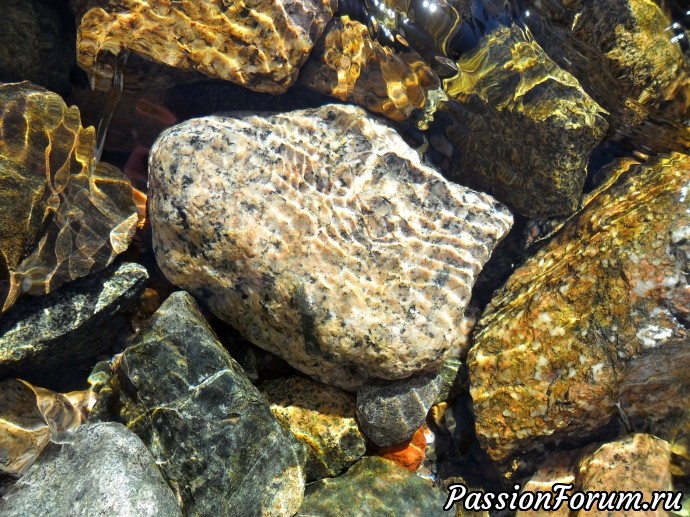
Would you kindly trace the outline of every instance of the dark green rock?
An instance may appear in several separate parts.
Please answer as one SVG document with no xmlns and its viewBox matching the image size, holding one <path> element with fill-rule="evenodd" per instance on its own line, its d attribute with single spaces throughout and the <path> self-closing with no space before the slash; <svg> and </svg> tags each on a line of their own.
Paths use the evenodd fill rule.
<svg viewBox="0 0 690 517">
<path fill-rule="evenodd" d="M 6 517 L 38 516 L 43 517 L 103 517 L 117 515 L 135 515 L 139 517 L 173 517 L 182 515 L 174 496 L 157 467 L 153 458 L 139 438 L 120 424 L 110 422 L 83 426 L 62 437 L 59 443 L 50 443 L 37 461 L 0 501 L 0 514 Z"/>
<path fill-rule="evenodd" d="M 142 438 L 160 465 L 167 480 L 183 503 L 184 511 L 189 515 L 231 516 L 276 515 L 293 515 L 302 503 L 306 454 L 302 445 L 276 421 L 266 401 L 249 381 L 241 368 L 220 345 L 191 296 L 183 291 L 171 295 L 151 318 L 148 325 L 122 355 L 109 388 L 103 388 L 101 404 L 111 404 L 111 408 L 118 411 L 124 423 Z M 108 400 L 106 393 L 109 389 L 119 394 L 119 401 Z"/>
<path fill-rule="evenodd" d="M 360 517 L 431 517 L 448 515 L 443 511 L 446 495 L 423 479 L 387 460 L 376 457 L 364 457 L 340 477 L 318 481 L 308 486 L 304 502 L 297 515 L 303 517 L 340 517 L 346 515 L 356 515 Z"/>
<path fill-rule="evenodd" d="M 110 267 L 100 273 L 71 283 L 54 292 L 42 297 L 26 297 L 18 301 L 0 320 L 0 377 L 17 376 L 43 386 L 59 387 L 66 386 L 61 378 L 63 370 L 73 370 L 89 365 L 96 356 L 110 350 L 127 324 L 124 312 L 133 306 L 144 287 L 148 276 L 146 269 L 139 264 L 125 263 Z"/>
</svg>

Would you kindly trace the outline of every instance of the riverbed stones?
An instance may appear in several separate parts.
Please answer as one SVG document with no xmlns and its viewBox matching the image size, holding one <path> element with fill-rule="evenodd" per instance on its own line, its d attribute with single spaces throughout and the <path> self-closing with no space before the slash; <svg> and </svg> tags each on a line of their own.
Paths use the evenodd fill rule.
<svg viewBox="0 0 690 517">
<path fill-rule="evenodd" d="M 638 421 L 666 419 L 686 407 L 690 394 L 690 379 L 687 374 L 690 337 L 688 333 L 690 290 L 687 267 L 690 262 L 690 157 L 674 153 L 650 160 L 643 165 L 627 160 L 621 161 L 609 184 L 592 199 L 580 215 L 568 222 L 555 238 L 517 269 L 490 303 L 478 325 L 474 347 L 467 358 L 478 438 L 491 457 L 505 467 L 513 459 L 523 459 L 528 469 L 535 451 L 565 441 L 573 444 L 590 437 L 613 419 Z"/>
<path fill-rule="evenodd" d="M 165 131 L 153 147 L 150 160 L 150 214 L 157 261 L 168 280 L 202 298 L 214 314 L 239 330 L 248 340 L 280 356 L 296 368 L 325 383 L 352 390 L 372 378 L 397 379 L 439 367 L 453 343 L 476 275 L 513 222 L 509 211 L 491 197 L 451 183 L 420 162 L 418 155 L 392 130 L 353 106 L 327 105 L 320 108 L 259 116 L 239 113 L 191 120 Z"/>
<path fill-rule="evenodd" d="M 500 26 L 486 35 L 475 49 L 465 53 L 457 60 L 458 74 L 444 81 L 444 88 L 454 102 L 442 103 L 434 117 L 452 146 L 452 159 L 448 171 L 448 177 L 463 184 L 490 193 L 521 215 L 532 218 L 572 214 L 578 207 L 586 176 L 586 168 L 591 152 L 604 136 L 608 126 L 603 116 L 604 111 L 582 88 L 577 79 L 554 63 L 534 39 L 515 23 L 508 27 Z"/>
<path fill-rule="evenodd" d="M 295 81 L 299 70 L 338 5 L 334 0 L 253 0 L 249 2 L 220 2 L 213 0 L 182 1 L 172 3 L 166 0 L 100 0 L 86 4 L 90 8 L 81 16 L 77 36 L 77 58 L 80 65 L 88 72 L 102 78 L 96 83 L 111 84 L 116 71 L 113 66 L 102 66 L 120 53 L 132 52 L 141 55 L 154 62 L 185 71 L 196 71 L 211 77 L 228 80 L 254 90 L 276 94 L 286 91 Z"/>
<path fill-rule="evenodd" d="M 338 517 L 351 514 L 355 508 L 358 516 L 381 516 L 390 517 L 412 515 L 418 516 L 439 517 L 447 515 L 442 508 L 447 496 L 429 482 L 402 468 L 391 461 L 376 457 L 364 457 L 354 465 L 344 474 L 336 478 L 322 480 L 308 485 L 304 503 L 297 515 L 299 517 Z"/>
<path fill-rule="evenodd" d="M 147 270 L 142 266 L 134 263 L 123 263 L 112 266 L 95 275 L 70 283 L 59 290 L 43 297 L 21 299 L 0 321 L 0 376 L 14 376 L 58 386 L 65 382 L 60 377 L 65 370 L 74 372 L 80 367 L 87 367 L 99 354 L 107 352 L 116 344 L 122 331 L 126 331 L 128 322 L 126 313 L 135 306 L 148 278 Z"/>
<path fill-rule="evenodd" d="M 429 410 L 441 390 L 443 379 L 437 373 L 429 373 L 395 381 L 386 382 L 368 383 L 360 387 L 357 392 L 357 417 L 361 427 L 368 438 L 378 445 L 383 447 L 396 445 L 409 440 L 423 423 Z"/>
<path fill-rule="evenodd" d="M 336 388 L 302 377 L 291 377 L 271 380 L 262 383 L 260 390 L 270 403 L 272 412 L 281 423 L 294 434 L 296 438 L 306 445 L 308 454 L 306 465 L 307 482 L 337 476 L 365 454 L 366 450 L 366 441 L 359 429 L 355 417 L 355 398 L 350 394 Z"/>
<path fill-rule="evenodd" d="M 134 233 L 137 217 L 130 183 L 119 170 L 107 164 L 95 162 L 95 131 L 93 127 L 83 128 L 77 107 L 67 107 L 59 95 L 25 82 L 0 85 L 0 215 L 0 313 L 5 312 L 21 294 L 39 295 L 52 291 L 64 283 L 103 269 L 120 253 L 127 249 Z"/>
<path fill-rule="evenodd" d="M 94 412 L 104 415 L 103 406 L 140 436 L 153 455 L 186 514 L 194 515 L 263 516 L 292 516 L 298 509 L 303 499 L 305 451 L 301 443 L 275 419 L 267 402 L 246 377 L 241 368 L 222 347 L 201 314 L 193 298 L 185 292 L 175 292 L 164 302 L 116 363 L 110 385 L 102 389 Z"/>
<path fill-rule="evenodd" d="M 109 422 L 82 426 L 66 435 L 57 443 L 50 443 L 41 457 L 0 501 L 0 513 L 6 517 L 41 516 L 61 516 L 68 515 L 77 517 L 119 515 L 133 515 L 145 517 L 182 516 L 181 511 L 170 488 L 166 483 L 153 458 L 140 439 L 133 433 L 120 424 Z"/>
</svg>

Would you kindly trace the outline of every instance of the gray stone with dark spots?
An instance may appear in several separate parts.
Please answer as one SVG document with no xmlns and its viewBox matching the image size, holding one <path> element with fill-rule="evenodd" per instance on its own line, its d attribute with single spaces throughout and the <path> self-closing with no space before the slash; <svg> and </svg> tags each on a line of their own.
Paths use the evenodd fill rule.
<svg viewBox="0 0 690 517">
<path fill-rule="evenodd" d="M 357 392 L 357 405 L 356 414 L 361 428 L 365 435 L 379 446 L 392 446 L 409 440 L 417 429 L 422 425 L 430 408 L 439 394 L 442 387 L 443 379 L 439 374 L 431 373 L 391 382 L 380 382 L 361 386 Z"/>
<path fill-rule="evenodd" d="M 62 437 L 58 443 L 50 443 L 37 461 L 17 483 L 0 500 L 0 514 L 6 517 L 109 517 L 114 515 L 144 517 L 174 517 L 182 514 L 172 491 L 165 481 L 152 456 L 138 437 L 119 423 L 107 422 L 82 426 Z"/>
<path fill-rule="evenodd" d="M 237 516 L 291 516 L 297 511 L 303 499 L 306 453 L 303 446 L 274 417 L 267 402 L 249 381 L 241 368 L 220 344 L 189 293 L 177 292 L 168 298 L 122 356 L 108 387 L 102 388 L 95 412 L 103 417 L 105 406 L 143 439 L 160 465 L 165 477 L 183 504 L 183 511 L 188 515 Z"/>
</svg>

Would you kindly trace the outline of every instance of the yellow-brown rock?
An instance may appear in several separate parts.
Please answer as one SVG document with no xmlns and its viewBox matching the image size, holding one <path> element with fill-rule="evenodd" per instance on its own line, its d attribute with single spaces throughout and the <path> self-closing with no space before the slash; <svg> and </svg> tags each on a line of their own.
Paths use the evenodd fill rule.
<svg viewBox="0 0 690 517">
<path fill-rule="evenodd" d="M 232 81 L 257 91 L 280 93 L 286 90 L 296 79 L 299 70 L 335 9 L 335 0 L 293 1 L 256 0 L 229 2 L 213 0 L 183 0 L 175 3 L 165 0 L 101 0 L 95 7 L 93 1 L 89 3 L 79 25 L 77 40 L 77 58 L 80 65 L 91 74 L 112 76 L 113 70 L 109 66 L 101 67 L 100 62 L 108 62 L 108 57 L 129 51 L 139 54 L 153 61 L 186 71 L 197 71 L 208 76 Z"/>
<path fill-rule="evenodd" d="M 23 380 L 9 379 L 0 383 L 0 451 L 0 475 L 20 476 L 30 467 L 51 438 L 59 438 L 59 434 L 83 424 L 96 396 L 90 390 L 63 394 L 33 386 Z"/>
<path fill-rule="evenodd" d="M 136 208 L 133 203 L 131 185 L 118 169 L 94 160 L 95 132 L 92 127 L 82 128 L 78 108 L 66 106 L 58 95 L 28 83 L 0 84 L 0 196 L 3 201 L 0 205 L 0 312 L 7 310 L 21 293 L 38 294 L 47 293 L 63 283 L 102 269 L 129 245 L 137 222 Z"/>
<path fill-rule="evenodd" d="M 608 186 L 592 199 L 581 214 L 569 221 L 551 242 L 517 269 L 489 305 L 478 325 L 468 363 L 478 438 L 491 457 L 505 466 L 513 458 L 522 457 L 528 464 L 535 449 L 565 441 L 573 443 L 593 435 L 622 411 L 630 421 L 663 420 L 685 408 L 690 397 L 690 355 L 688 262 L 690 258 L 690 157 L 676 154 L 655 159 L 643 165 L 623 160 Z"/>
<path fill-rule="evenodd" d="M 443 87 L 455 102 L 442 103 L 433 118 L 441 126 L 454 149 L 447 177 L 466 185 L 491 193 L 521 215 L 532 218 L 572 214 L 578 207 L 586 175 L 586 168 L 591 152 L 604 136 L 607 128 L 602 109 L 583 89 L 573 76 L 556 65 L 527 31 L 514 24 L 509 27 L 500 26 L 485 36 L 474 50 L 463 53 L 457 61 L 458 74 L 443 81 Z"/>
<path fill-rule="evenodd" d="M 358 428 L 355 418 L 355 397 L 341 390 L 303 377 L 270 380 L 262 384 L 260 390 L 270 403 L 271 409 L 277 420 L 307 446 L 308 453 L 306 467 L 307 480 L 312 481 L 338 475 L 363 456 L 366 450 L 366 440 Z"/>
<path fill-rule="evenodd" d="M 366 26 L 344 16 L 331 20 L 300 75 L 300 82 L 313 89 L 341 100 L 357 104 L 397 122 L 406 120 L 417 110 L 424 111 L 432 105 L 434 92 L 438 95 L 440 80 L 433 71 L 415 51 L 398 53 L 372 39 Z"/>
</svg>

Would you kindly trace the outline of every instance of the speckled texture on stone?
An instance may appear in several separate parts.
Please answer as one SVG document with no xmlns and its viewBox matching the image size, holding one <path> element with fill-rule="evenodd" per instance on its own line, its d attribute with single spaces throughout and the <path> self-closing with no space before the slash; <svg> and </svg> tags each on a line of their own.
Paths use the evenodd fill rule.
<svg viewBox="0 0 690 517">
<path fill-rule="evenodd" d="M 475 277 L 513 221 L 509 211 L 490 197 L 450 183 L 424 164 L 393 130 L 366 115 L 363 109 L 351 106 L 328 105 L 318 108 L 264 116 L 245 114 L 214 116 L 188 121 L 164 132 L 152 149 L 150 160 L 150 212 L 156 258 L 167 279 L 199 296 L 217 316 L 236 327 L 250 341 L 286 359 L 292 366 L 328 384 L 354 390 L 369 378 L 402 378 L 438 367 L 454 342 Z"/>
<path fill-rule="evenodd" d="M 578 207 L 586 176 L 586 168 L 591 152 L 604 136 L 607 128 L 603 110 L 582 88 L 575 77 L 558 67 L 531 37 L 515 24 L 510 27 L 499 27 L 489 33 L 475 50 L 463 54 L 457 62 L 460 74 L 444 81 L 444 89 L 460 104 L 442 103 L 434 119 L 445 128 L 445 133 L 454 149 L 448 175 L 453 180 L 490 193 L 520 214 L 530 218 L 572 214 Z"/>
<path fill-rule="evenodd" d="M 104 163 L 95 163 L 95 131 L 93 127 L 82 128 L 79 110 L 74 106 L 68 107 L 59 95 L 27 82 L 0 84 L 0 192 L 2 199 L 0 206 L 0 313 L 4 312 L 24 293 L 35 295 L 48 293 L 64 283 L 103 269 L 130 244 L 137 222 L 137 216 L 130 183 L 119 170 Z"/>
<path fill-rule="evenodd" d="M 671 361 L 688 366 L 690 298 L 688 278 L 690 223 L 690 157 L 676 154 L 650 160 L 645 166 L 623 161 L 610 184 L 594 197 L 580 215 L 567 223 L 553 240 L 516 270 L 493 300 L 480 321 L 468 362 L 478 438 L 494 460 L 504 463 L 520 453 L 530 453 L 544 445 L 584 439 L 618 415 L 617 401 L 629 418 L 664 418 L 686 405 L 690 395 L 690 381 L 686 368 L 666 368 Z M 637 371 L 637 384 L 649 382 L 647 391 L 637 388 L 638 397 L 656 404 L 621 399 L 620 391 Z"/>
<path fill-rule="evenodd" d="M 145 441 L 187 515 L 262 516 L 291 516 L 297 511 L 303 499 L 306 452 L 301 443 L 275 419 L 265 399 L 249 381 L 240 367 L 221 346 L 190 295 L 184 292 L 175 292 L 165 301 L 122 355 L 109 386 L 101 390 L 95 411 L 102 415 L 104 404 Z"/>
<path fill-rule="evenodd" d="M 215 0 L 185 0 L 178 2 L 163 0 L 101 0 L 91 3 L 80 21 L 77 37 L 77 56 L 79 64 L 89 72 L 106 76 L 113 71 L 100 66 L 105 54 L 116 55 L 123 51 L 132 51 L 160 63 L 183 70 L 200 72 L 211 77 L 232 81 L 254 90 L 275 93 L 284 92 L 295 81 L 299 70 L 338 5 L 334 0 L 253 0 L 249 2 L 219 2 Z"/>
<path fill-rule="evenodd" d="M 304 503 L 297 514 L 298 517 L 340 517 L 355 514 L 359 517 L 396 517 L 407 516 L 442 517 L 448 515 L 442 510 L 446 498 L 445 494 L 425 480 L 387 460 L 375 457 L 364 457 L 341 476 L 313 483 L 308 486 Z"/>
<path fill-rule="evenodd" d="M 366 26 L 345 16 L 332 19 L 300 74 L 300 83 L 322 93 L 344 101 L 354 103 L 399 122 L 406 120 L 417 110 L 426 110 L 433 102 L 433 90 L 438 97 L 441 82 L 427 63 L 413 50 L 397 53 L 372 38 Z"/>
<path fill-rule="evenodd" d="M 0 376 L 18 376 L 39 383 L 46 380 L 46 374 L 53 383 L 61 368 L 89 361 L 112 347 L 115 343 L 121 330 L 125 328 L 127 320 L 123 313 L 134 305 L 143 289 L 148 276 L 146 269 L 139 264 L 126 263 L 112 266 L 100 273 L 64 286 L 59 290 L 43 297 L 22 299 L 0 319 Z"/>
<path fill-rule="evenodd" d="M 441 376 L 435 373 L 430 373 L 390 382 L 380 382 L 362 385 L 357 392 L 357 417 L 361 428 L 367 437 L 380 446 L 392 446 L 409 440 L 418 428 L 423 424 L 427 414 L 439 393 L 443 382 Z"/>
<path fill-rule="evenodd" d="M 38 460 L 29 470 L 0 501 L 0 513 L 5 517 L 22 517 L 31 516 L 54 517 L 72 516 L 77 517 L 109 517 L 115 515 L 145 517 L 174 517 L 182 514 L 173 494 L 160 472 L 153 458 L 139 438 L 120 424 L 114 423 L 98 423 L 80 427 L 60 440 L 59 444 L 51 443 Z"/>
<path fill-rule="evenodd" d="M 267 381 L 261 385 L 260 390 L 270 403 L 272 412 L 281 423 L 306 445 L 308 453 L 306 467 L 307 481 L 312 481 L 337 476 L 365 454 L 366 450 L 366 442 L 357 425 L 355 418 L 355 398 L 350 394 L 312 380 L 300 377 L 292 377 Z"/>
<path fill-rule="evenodd" d="M 630 493 L 638 491 L 642 493 L 642 501 L 649 502 L 653 500 L 652 492 L 672 491 L 672 477 L 670 469 L 671 447 L 668 442 L 648 434 L 633 434 L 609 443 L 589 446 L 581 450 L 560 452 L 547 460 L 524 486 L 522 491 L 551 491 L 555 483 L 573 484 L 573 491 L 614 493 Z M 599 509 L 596 501 L 591 511 L 577 513 L 584 515 L 611 515 L 606 505 Z M 626 515 L 655 516 L 668 515 L 661 507 L 654 511 L 637 511 Z M 558 517 L 566 517 L 571 514 L 565 504 L 556 512 L 548 512 Z M 517 517 L 536 517 L 544 514 L 537 511 L 518 511 Z M 618 511 L 614 514 L 624 514 Z"/>
</svg>

